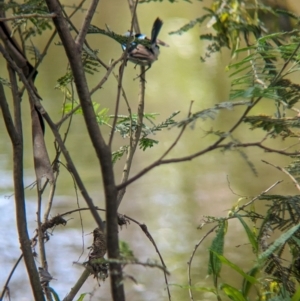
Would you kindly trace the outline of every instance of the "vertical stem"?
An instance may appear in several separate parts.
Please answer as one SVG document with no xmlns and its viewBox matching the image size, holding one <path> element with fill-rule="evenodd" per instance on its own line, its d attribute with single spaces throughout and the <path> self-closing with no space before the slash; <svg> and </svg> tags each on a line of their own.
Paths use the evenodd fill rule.
<svg viewBox="0 0 300 301">
<path fill-rule="evenodd" d="M 13 174 L 15 198 L 16 216 L 17 229 L 21 248 L 30 282 L 35 301 L 43 301 L 44 297 L 43 293 L 31 248 L 31 242 L 28 234 L 26 212 L 23 176 L 23 135 L 22 130 L 20 98 L 18 94 L 18 90 L 17 83 L 14 71 L 8 66 L 9 73 L 12 89 L 14 108 L 14 124 L 13 124 L 9 109 L 6 100 L 2 85 L 0 87 L 0 103 L 6 127 L 9 133 L 12 142 L 13 150 Z"/>
</svg>

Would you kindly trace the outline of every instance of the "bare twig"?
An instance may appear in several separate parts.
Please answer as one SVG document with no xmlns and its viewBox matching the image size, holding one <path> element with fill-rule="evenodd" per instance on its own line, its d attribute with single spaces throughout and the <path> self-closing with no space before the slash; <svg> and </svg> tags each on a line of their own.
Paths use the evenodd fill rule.
<svg viewBox="0 0 300 301">
<path fill-rule="evenodd" d="M 9 63 L 10 67 L 9 66 L 10 79 L 13 87 L 14 113 L 15 124 L 14 125 L 9 110 L 2 85 L 0 85 L 1 88 L 0 103 L 6 127 L 11 139 L 13 151 L 13 160 L 14 164 L 13 166 L 14 188 L 15 194 L 16 216 L 17 226 L 20 243 L 25 262 L 26 267 L 29 277 L 35 300 L 44 300 L 44 297 L 37 270 L 35 264 L 29 240 L 25 207 L 25 201 L 23 177 L 23 135 L 22 130 L 20 98 L 19 98 L 15 75 L 11 68 L 15 69 L 16 67 L 20 72 L 20 74 L 24 77 L 23 73 L 19 69 L 0 43 L 0 51 Z"/>
<path fill-rule="evenodd" d="M 163 271 L 165 274 L 170 275 L 170 274 L 166 268 L 166 266 L 162 266 L 154 262 L 142 262 L 135 259 L 133 260 L 120 259 L 122 260 L 104 260 L 107 262 L 115 262 L 124 265 L 130 264 L 135 265 L 140 265 L 148 267 L 157 268 Z"/>
<path fill-rule="evenodd" d="M 133 222 L 140 226 L 140 227 L 144 233 L 153 245 L 160 259 L 162 265 L 167 271 L 167 268 L 162 256 L 152 236 L 148 230 L 147 226 L 130 217 L 126 215 L 119 214 L 119 216 L 120 216 Z M 61 214 L 60 216 L 64 216 L 67 215 L 80 211 L 89 210 L 89 208 L 79 208 Z M 169 298 L 171 298 L 171 294 L 170 294 L 167 276 L 167 274 L 164 270 L 164 277 L 166 285 L 167 290 L 168 292 Z M 95 207 L 95 209 L 101 211 L 105 212 L 105 209 L 100 209 L 102 208 Z"/>
<path fill-rule="evenodd" d="M 41 214 L 42 194 L 40 190 L 37 185 L 37 188 L 38 203 L 37 214 L 37 223 L 38 227 L 37 229 L 39 252 L 40 263 L 42 267 L 43 271 L 48 271 L 48 266 L 46 256 L 45 243 L 44 238 L 44 234 L 42 230 Z M 48 286 L 48 283 L 46 282 L 43 286 L 44 291 L 47 301 L 52 301 L 52 297 L 50 292 L 49 294 Z"/>
<path fill-rule="evenodd" d="M 271 152 L 281 154 L 287 156 L 292 156 L 299 155 L 300 152 L 299 151 L 293 152 L 287 152 L 283 150 L 279 150 L 270 148 L 263 145 L 262 144 L 261 140 L 260 142 L 246 143 L 235 143 L 221 144 L 216 147 L 217 148 L 227 148 L 231 146 L 236 147 L 245 147 L 243 148 L 250 147 L 258 147 L 266 151 L 267 152 Z"/>
<path fill-rule="evenodd" d="M 227 144 L 219 144 L 226 138 L 224 137 L 218 139 L 215 143 L 200 151 L 188 156 L 170 159 L 164 159 L 166 160 L 159 159 L 148 166 L 141 171 L 126 182 L 118 185 L 117 188 L 119 190 L 135 181 L 148 172 L 154 168 L 160 165 L 168 164 L 173 163 L 177 163 L 194 160 L 193 159 L 211 151 L 220 148 L 227 148 L 231 146 L 238 147 L 258 147 L 268 152 L 272 152 L 280 154 L 287 156 L 299 155 L 299 151 L 295 152 L 287 152 L 280 150 L 273 149 L 265 146 L 260 143 L 262 142 L 246 143 L 238 143 L 232 144 L 231 142 Z"/>
<path fill-rule="evenodd" d="M 85 38 L 87 34 L 91 21 L 95 13 L 99 0 L 92 0 L 89 8 L 86 13 L 83 24 L 78 36 L 77 37 L 75 42 L 77 46 L 77 48 L 80 52 L 82 51 L 82 47 L 85 41 Z"/>
<path fill-rule="evenodd" d="M 300 186 L 298 182 L 285 168 L 275 165 L 264 160 L 261 161 L 276 168 L 284 173 L 289 176 L 295 185 L 298 190 L 300 191 Z"/>
<path fill-rule="evenodd" d="M 142 230 L 148 238 L 153 245 L 159 257 L 162 264 L 165 269 L 167 268 L 160 252 L 153 238 L 148 230 L 147 226 L 144 224 L 142 224 L 132 218 L 131 218 L 126 215 L 124 215 L 124 217 L 130 220 L 139 225 Z M 168 293 L 169 300 L 171 300 L 171 294 L 169 288 L 167 276 L 167 274 L 164 270 L 164 277 L 166 285 L 166 286 Z"/>
<path fill-rule="evenodd" d="M 282 180 L 278 181 L 273 184 L 268 188 L 260 194 L 255 197 L 248 202 L 243 205 L 239 207 L 238 208 L 236 212 L 237 213 L 242 210 L 243 210 L 250 205 L 255 201 L 261 197 L 263 195 L 267 193 L 276 186 L 282 182 Z"/>
<path fill-rule="evenodd" d="M 7 291 L 8 287 L 8 285 L 18 265 L 21 261 L 23 257 L 23 255 L 22 253 L 14 265 L 10 273 L 9 274 L 7 279 L 3 287 L 3 288 L 2 292 L 0 296 L 0 300 L 4 300 L 5 292 Z"/>
<path fill-rule="evenodd" d="M 136 131 L 132 134 L 132 127 L 130 127 L 130 139 L 128 151 L 125 164 L 123 170 L 121 181 L 122 184 L 127 181 L 129 177 L 131 167 L 134 155 L 139 142 L 140 137 L 142 132 L 144 112 L 145 94 L 145 87 L 146 82 L 145 77 L 145 67 L 141 66 L 140 86 L 139 99 L 137 111 L 137 127 Z M 131 26 L 130 32 L 133 32 L 133 27 L 136 32 L 140 32 L 139 25 L 136 13 L 138 1 L 133 2 L 132 0 L 128 0 L 130 10 L 132 15 Z M 118 208 L 120 204 L 126 191 L 126 186 L 124 186 L 120 191 L 119 189 L 117 203 L 118 201 Z M 125 54 L 127 56 L 128 47 L 126 47 Z M 130 121 L 132 125 L 132 116 L 130 113 Z M 127 107 L 130 108 L 128 102 L 127 103 Z"/>
<path fill-rule="evenodd" d="M 6 22 L 12 20 L 21 19 L 38 18 L 52 18 L 56 17 L 56 15 L 55 13 L 45 14 L 39 14 L 33 13 L 35 14 L 31 14 L 19 15 L 10 17 L 0 18 L 0 22 Z"/>
<path fill-rule="evenodd" d="M 82 274 L 77 281 L 68 294 L 63 300 L 64 301 L 72 301 L 75 297 L 78 292 L 89 276 L 91 272 L 88 268 L 85 268 Z"/>
<path fill-rule="evenodd" d="M 298 51 L 300 47 L 300 43 L 299 43 L 287 60 L 285 62 L 281 69 L 272 81 L 270 85 L 271 86 L 275 85 L 278 81 L 280 79 L 281 75 L 285 69 L 289 64 L 292 59 L 293 59 L 295 55 Z"/>
<path fill-rule="evenodd" d="M 167 156 L 170 152 L 176 145 L 180 139 L 184 132 L 186 128 L 187 124 L 186 124 L 184 125 L 183 125 L 179 134 L 175 140 L 167 150 L 160 158 L 159 160 L 161 160 Z M 190 117 L 191 113 L 192 106 L 193 104 L 193 100 L 192 102 L 191 100 L 189 109 L 188 113 L 188 117 Z"/>
<path fill-rule="evenodd" d="M 188 279 L 189 287 L 188 287 L 190 299 L 192 301 L 194 300 L 192 292 L 192 286 L 191 269 L 191 265 L 195 254 L 198 248 L 207 236 L 213 232 L 218 226 L 219 225 L 216 225 L 207 232 L 199 241 L 195 246 L 193 251 L 188 262 L 187 261 L 188 267 Z"/>
<path fill-rule="evenodd" d="M 123 54 L 119 59 L 115 60 L 107 69 L 107 71 L 106 73 L 97 85 L 92 89 L 91 89 L 90 93 L 91 97 L 98 89 L 100 89 L 107 80 L 110 74 L 118 63 L 123 59 Z"/>
<path fill-rule="evenodd" d="M 124 71 L 126 63 L 126 57 L 127 55 L 125 51 L 122 56 L 123 61 L 119 69 L 118 84 L 117 95 L 115 105 L 115 117 L 114 117 L 111 131 L 108 145 L 110 149 L 112 148 L 112 144 L 115 131 L 116 124 L 117 122 L 117 118 L 119 110 L 120 99 L 121 95 L 122 85 Z"/>
<path fill-rule="evenodd" d="M 119 257 L 118 225 L 116 220 L 117 210 L 117 191 L 114 178 L 114 173 L 111 158 L 111 150 L 106 144 L 97 122 L 88 87 L 80 54 L 74 50 L 76 46 L 69 29 L 68 23 L 64 17 L 60 4 L 57 0 L 45 0 L 49 10 L 54 12 L 58 15 L 53 20 L 67 55 L 74 78 L 74 82 L 76 86 L 76 90 L 78 95 L 87 129 L 101 168 L 102 177 L 105 196 L 107 231 L 107 251 L 109 259 L 115 259 Z M 122 281 L 122 270 L 120 265 L 116 263 L 111 263 L 110 266 L 111 275 L 110 279 L 111 283 L 111 293 L 114 300 L 122 301 L 125 300 L 124 287 Z M 94 207 L 92 201 L 87 194 L 90 209 L 97 222 L 100 229 L 104 229 L 102 221 Z M 83 186 L 83 182 L 78 183 L 77 180 L 81 180 L 76 172 L 76 179 L 77 185 Z M 52 121 L 51 128 L 56 131 L 55 126 Z M 70 159 L 68 153 L 63 154 Z M 47 116 L 48 122 L 50 122 L 49 116 Z M 60 138 L 56 132 L 56 138 Z M 73 164 L 74 171 L 77 172 Z"/>
</svg>

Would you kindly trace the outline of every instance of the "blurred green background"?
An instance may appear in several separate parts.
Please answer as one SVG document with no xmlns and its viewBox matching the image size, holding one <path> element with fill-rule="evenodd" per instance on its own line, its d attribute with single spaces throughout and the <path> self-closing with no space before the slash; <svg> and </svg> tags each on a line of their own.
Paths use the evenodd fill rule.
<svg viewBox="0 0 300 301">
<path fill-rule="evenodd" d="M 224 216 L 241 196 L 255 196 L 280 179 L 286 180 L 271 193 L 292 194 L 297 192 L 290 180 L 277 170 L 262 163 L 262 158 L 282 167 L 291 160 L 275 154 L 265 153 L 258 148 L 244 149 L 259 174 L 255 176 L 238 151 L 222 152 L 218 150 L 188 162 L 159 166 L 128 187 L 119 211 L 147 225 L 160 250 L 171 275 L 169 282 L 173 284 L 187 285 L 187 263 L 195 245 L 210 227 L 196 230 L 205 215 Z M 166 1 L 138 5 L 138 16 L 141 30 L 149 35 L 155 18 L 159 16 L 165 22 L 159 38 L 169 44 L 170 48 L 162 47 L 159 59 L 147 73 L 145 113 L 158 112 L 156 123 L 162 122 L 174 111 L 180 110 L 182 119 L 186 116 L 192 99 L 194 112 L 211 107 L 215 104 L 227 100 L 230 88 L 229 73 L 224 70 L 231 61 L 229 50 L 213 55 L 203 64 L 199 56 L 204 55 L 207 44 L 199 39 L 199 35 L 211 31 L 205 26 L 197 27 L 183 35 L 167 35 L 189 21 L 202 15 L 204 6 L 209 7 L 210 1 L 179 2 L 172 4 Z M 83 270 L 79 265 L 72 265 L 76 261 L 85 262 L 88 252 L 87 247 L 92 244 L 92 231 L 96 226 L 91 216 L 86 212 L 81 215 L 85 233 L 81 232 L 81 221 L 79 215 L 71 215 L 66 227 L 57 227 L 47 246 L 49 270 L 54 278 L 51 285 L 63 299 Z M 0 114 L 0 207 L 4 219 L 0 228 L 0 288 L 20 253 L 15 226 L 12 173 L 12 154 L 10 141 L 5 128 L 2 116 Z M 66 144 L 73 160 L 95 204 L 104 208 L 102 185 L 98 161 L 86 130 L 82 116 L 76 115 L 73 120 Z M 63 94 L 54 88 L 58 78 L 64 75 L 67 65 L 62 47 L 53 44 L 39 69 L 36 85 L 43 100 L 43 105 L 54 121 L 58 121 L 62 113 Z M 186 156 L 211 144 L 216 138 L 205 134 L 210 129 L 226 131 L 236 122 L 242 108 L 218 114 L 215 120 L 198 121 L 193 128 L 188 128 L 169 158 Z M 125 280 L 127 300 L 167 300 L 164 279 L 161 270 L 139 267 L 126 267 L 125 272 L 137 279 L 138 285 L 129 279 Z M 99 4 L 92 23 L 103 29 L 106 23 L 113 31 L 121 34 L 129 29 L 131 18 L 127 2 L 103 0 Z M 250 246 L 246 245 L 239 224 L 230 221 L 225 248 L 226 256 L 245 269 L 249 268 L 253 263 Z M 164 131 L 151 138 L 159 141 L 158 145 L 144 152 L 140 149 L 135 156 L 131 176 L 135 174 L 161 156 L 177 136 L 179 130 Z M 142 261 L 159 258 L 153 247 L 137 225 L 132 223 L 120 231 L 120 239 L 129 243 L 135 254 Z M 52 215 L 77 208 L 76 193 L 72 177 L 62 165 Z M 35 179 L 32 154 L 30 116 L 27 98 L 22 101 L 25 142 L 25 186 L 30 185 Z M 107 36 L 91 35 L 86 38 L 92 48 L 99 49 L 99 56 L 105 63 L 121 56 L 121 46 Z M 212 286 L 211 279 L 206 279 L 208 254 L 207 250 L 212 236 L 200 247 L 195 256 L 192 272 L 192 283 L 203 286 Z M 10 283 L 11 300 L 31 300 L 27 276 L 22 262 Z M 113 115 L 117 89 L 117 81 L 111 76 L 102 89 L 93 95 L 93 100 L 99 103 L 102 108 L 109 108 L 109 113 Z M 129 62 L 125 71 L 123 85 L 134 113 L 137 107 L 140 82 L 132 80 L 139 71 Z M 81 291 L 93 293 L 93 300 L 110 300 L 109 279 L 100 286 L 91 276 Z M 28 188 L 26 192 L 28 217 L 31 234 L 34 234 L 36 215 L 36 190 Z M 259 130 L 251 131 L 243 124 L 235 136 L 243 142 L 255 142 L 265 134 Z M 271 100 L 264 100 L 252 113 L 274 114 L 275 106 Z M 174 300 L 189 300 L 188 291 L 173 285 L 171 291 Z M 42 51 L 49 38 L 50 30 L 31 40 Z M 55 155 L 53 134 L 46 126 L 46 140 L 51 160 Z M 89 87 L 93 88 L 102 78 L 106 71 L 102 68 L 94 76 L 88 75 Z M 237 284 L 242 280 L 226 268 L 222 276 L 232 284 Z M 124 160 L 120 160 L 115 166 L 116 181 L 120 182 Z M 74 24 L 80 29 L 85 12 L 78 12 L 73 19 Z M 196 300 L 214 300 L 213 295 L 195 292 Z M 0 57 L 0 76 L 7 78 L 5 60 Z M 128 142 L 115 135 L 114 150 Z M 291 145 L 280 141 L 272 141 L 272 147 L 282 148 Z M 287 5 L 300 13 L 295 1 L 282 1 Z M 119 114 L 128 114 L 127 109 L 123 102 Z M 78 190 L 80 206 L 86 207 Z M 109 129 L 102 126 L 103 133 L 108 137 Z M 66 11 L 71 12 L 74 1 Z M 57 35 L 54 43 L 60 42 Z"/>
</svg>

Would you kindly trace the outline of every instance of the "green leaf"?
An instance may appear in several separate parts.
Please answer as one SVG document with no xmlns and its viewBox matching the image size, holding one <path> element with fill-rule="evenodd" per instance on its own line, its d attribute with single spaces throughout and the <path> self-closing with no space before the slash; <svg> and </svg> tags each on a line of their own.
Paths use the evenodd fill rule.
<svg viewBox="0 0 300 301">
<path fill-rule="evenodd" d="M 300 239 L 296 238 L 298 237 L 293 237 L 294 242 L 295 241 L 298 246 L 299 248 L 300 246 Z"/>
<path fill-rule="evenodd" d="M 117 162 L 116 161 L 121 159 L 123 156 L 123 155 L 128 153 L 129 145 L 125 145 L 127 146 L 121 146 L 119 149 L 119 150 L 113 152 L 112 155 L 112 160 L 113 164 Z"/>
<path fill-rule="evenodd" d="M 83 301 L 84 297 L 89 293 L 85 293 L 81 294 L 79 298 L 78 297 L 77 301 Z"/>
<path fill-rule="evenodd" d="M 128 243 L 124 241 L 119 241 L 119 246 L 121 259 L 122 258 L 126 260 L 134 260 L 136 259 L 133 252 L 130 247 Z"/>
<path fill-rule="evenodd" d="M 212 242 L 211 246 L 209 249 L 209 256 L 208 275 L 220 276 L 219 275 L 219 274 L 221 270 L 221 265 L 222 267 L 221 261 L 217 255 L 223 255 L 224 247 L 224 240 L 226 229 L 225 224 L 226 226 L 226 220 L 221 220 L 219 226 L 216 236 Z"/>
<path fill-rule="evenodd" d="M 248 237 L 249 241 L 251 244 L 255 254 L 259 253 L 258 252 L 258 243 L 256 235 L 253 233 L 247 224 L 242 218 L 240 215 L 236 214 L 235 215 L 239 220 L 243 226 L 246 233 Z"/>
<path fill-rule="evenodd" d="M 271 246 L 259 256 L 258 261 L 260 263 L 264 262 L 268 257 L 272 254 L 281 246 L 286 243 L 286 241 L 290 239 L 299 228 L 300 226 L 300 224 L 297 225 L 291 228 L 280 236 L 279 238 L 275 240 Z"/>
<path fill-rule="evenodd" d="M 248 281 L 248 278 L 244 277 L 242 288 L 242 291 L 244 296 L 248 296 L 248 295 L 253 284 L 251 281 Z M 259 267 L 255 267 L 251 269 L 247 274 L 249 276 L 256 279 L 255 277 L 260 270 L 260 268 Z"/>
<path fill-rule="evenodd" d="M 223 291 L 231 300 L 236 301 L 247 301 L 247 299 L 243 296 L 241 292 L 235 288 L 227 284 L 221 284 L 220 289 L 224 290 Z"/>
<path fill-rule="evenodd" d="M 159 141 L 148 138 L 143 137 L 143 138 L 140 139 L 139 144 L 140 150 L 141 148 L 144 152 L 147 148 L 150 148 L 154 146 L 154 145 L 159 143 Z"/>
<path fill-rule="evenodd" d="M 292 297 L 291 300 L 292 301 L 299 301 L 300 299 L 300 286 Z"/>
<path fill-rule="evenodd" d="M 93 102 L 95 113 L 96 111 L 96 115 L 97 121 L 99 125 L 108 124 L 110 117 L 108 116 L 109 108 L 103 108 L 102 110 L 98 111 L 100 106 L 98 103 L 95 103 Z M 97 105 L 94 105 L 95 104 Z"/>
<path fill-rule="evenodd" d="M 256 278 L 251 276 L 246 273 L 238 266 L 232 262 L 230 261 L 222 255 L 218 254 L 215 253 L 215 254 L 221 262 L 227 265 L 244 277 L 246 280 L 252 284 L 258 283 Z"/>
</svg>

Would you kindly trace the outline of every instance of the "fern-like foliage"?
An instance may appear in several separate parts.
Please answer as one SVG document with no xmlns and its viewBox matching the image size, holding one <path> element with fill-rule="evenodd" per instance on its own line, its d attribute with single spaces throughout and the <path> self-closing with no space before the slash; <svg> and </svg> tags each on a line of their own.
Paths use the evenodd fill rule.
<svg viewBox="0 0 300 301">
<path fill-rule="evenodd" d="M 213 54 L 213 53 L 218 52 L 224 47 L 232 49 L 232 56 L 239 47 L 241 39 L 241 35 L 248 40 L 248 36 L 251 32 L 255 37 L 259 37 L 261 30 L 257 20 L 257 15 L 252 15 L 247 6 L 239 0 L 229 0 L 225 1 L 217 0 L 213 0 L 211 7 L 206 7 L 204 8 L 208 13 L 191 21 L 178 30 L 170 33 L 171 34 L 181 34 L 192 28 L 197 24 L 201 24 L 208 19 L 207 26 L 209 28 L 213 28 L 215 32 L 200 35 L 200 40 L 205 40 L 209 42 L 206 53 L 200 58 L 203 62 Z"/>
<path fill-rule="evenodd" d="M 292 162 L 286 167 L 286 169 L 299 183 L 300 179 L 300 159 L 298 157 L 294 157 Z"/>
<path fill-rule="evenodd" d="M 42 35 L 44 31 L 52 29 L 52 20 L 48 18 L 44 18 L 41 16 L 49 14 L 48 8 L 44 0 L 30 0 L 23 3 L 24 4 L 19 4 L 15 6 L 7 6 L 7 8 L 13 8 L 15 16 L 25 16 L 27 15 L 32 17 L 28 18 L 24 18 L 20 17 L 21 18 L 16 19 L 12 22 L 13 32 L 20 28 L 24 41 L 34 36 L 38 35 Z M 38 14 L 40 16 L 31 16 L 34 14 Z"/>
<path fill-rule="evenodd" d="M 81 55 L 81 57 L 84 69 L 85 72 L 92 75 L 96 72 L 99 72 L 98 68 L 100 68 L 100 64 L 97 58 L 97 55 L 98 51 L 96 50 L 92 50 L 85 46 L 84 45 Z M 66 73 L 61 77 L 58 79 L 55 88 L 61 90 L 69 100 L 72 98 L 72 94 L 69 88 L 69 86 L 73 81 L 73 75 L 70 69 L 71 68 L 68 68 Z M 60 45 L 60 43 L 57 44 Z"/>
<path fill-rule="evenodd" d="M 142 126 L 142 136 L 141 134 L 142 139 L 143 139 L 150 135 L 162 130 L 166 128 L 168 128 L 174 125 L 175 121 L 173 118 L 181 112 L 177 111 L 173 113 L 164 121 L 156 125 L 154 123 L 155 118 L 157 114 L 155 113 L 145 113 L 144 115 L 144 119 L 150 122 L 150 125 L 148 125 L 144 122 Z M 132 114 L 132 116 L 120 116 L 115 129 L 124 138 L 130 136 L 131 133 L 136 131 L 138 126 L 137 121 L 138 121 L 138 117 L 136 114 Z"/>
<path fill-rule="evenodd" d="M 127 154 L 129 147 L 128 145 L 124 146 L 121 146 L 118 150 L 113 152 L 112 155 L 112 162 L 115 163 L 119 160 L 126 154 Z"/>
<path fill-rule="evenodd" d="M 300 280 L 299 266 L 300 242 L 300 196 L 263 195 L 259 199 L 266 201 L 269 208 L 258 234 L 259 242 L 262 252 L 259 257 L 258 260 L 265 268 L 266 273 L 275 277 L 277 283 L 291 295 L 295 293 L 295 279 L 299 284 Z M 282 233 L 278 238 L 271 242 L 269 240 L 275 230 L 279 231 Z M 290 251 L 290 256 L 287 257 L 286 248 Z"/>
<path fill-rule="evenodd" d="M 174 127 L 175 126 L 181 127 L 189 125 L 194 125 L 198 119 L 204 120 L 209 119 L 214 119 L 219 111 L 224 109 L 231 110 L 236 106 L 252 106 L 251 102 L 247 101 L 237 101 L 235 102 L 229 101 L 225 102 L 222 102 L 215 105 L 211 108 L 210 108 L 193 113 L 188 117 L 178 122 L 174 123 Z"/>
<path fill-rule="evenodd" d="M 263 99 L 271 99 L 274 104 L 274 116 L 267 116 L 263 115 L 253 116 L 247 116 L 244 121 L 251 124 L 252 129 L 259 128 L 267 132 L 273 137 L 280 135 L 282 138 L 291 137 L 299 137 L 299 132 L 292 130 L 299 127 L 298 117 L 287 117 L 287 109 L 298 110 L 293 108 L 300 101 L 300 87 L 298 83 L 294 83 L 287 77 L 291 74 L 299 70 L 300 44 L 300 32 L 296 30 L 291 31 L 293 32 L 272 34 L 258 38 L 256 44 L 239 50 L 238 53 L 246 55 L 243 59 L 236 63 L 232 64 L 228 67 L 232 72 L 231 77 L 233 77 L 230 95 L 230 100 L 235 100 L 240 98 L 249 99 L 253 104 Z"/>
<path fill-rule="evenodd" d="M 206 53 L 200 57 L 204 63 L 213 53 L 220 52 L 224 47 L 231 49 L 231 54 L 234 57 L 239 49 L 242 41 L 249 46 L 251 45 L 251 38 L 258 39 L 267 34 L 265 25 L 264 25 L 259 17 L 268 14 L 270 17 L 266 20 L 273 20 L 275 24 L 279 18 L 286 18 L 288 21 L 293 20 L 298 23 L 299 21 L 299 17 L 293 13 L 283 9 L 274 8 L 259 1 L 225 0 L 214 0 L 210 7 L 204 7 L 204 9 L 207 13 L 189 22 L 176 31 L 169 32 L 172 34 L 183 34 L 197 25 L 201 25 L 206 23 L 206 28 L 213 28 L 212 32 L 203 34 L 200 35 L 200 39 L 208 42 L 209 43 L 206 49 Z"/>
<path fill-rule="evenodd" d="M 169 116 L 166 120 L 156 125 L 154 121 L 157 114 L 153 113 L 144 114 L 144 120 L 150 122 L 150 125 L 148 125 L 144 122 L 142 126 L 142 130 L 141 137 L 139 141 L 139 148 L 144 151 L 149 148 L 151 148 L 158 143 L 158 141 L 148 137 L 151 135 L 155 135 L 157 131 L 158 132 L 164 129 L 171 128 L 175 122 L 174 117 L 180 113 L 178 110 Z M 120 116 L 116 126 L 115 131 L 117 132 L 124 138 L 130 137 L 136 131 L 138 126 L 137 122 L 138 118 L 136 114 L 131 115 L 133 116 Z M 112 155 L 112 159 L 113 163 L 122 158 L 128 151 L 130 145 L 126 145 L 121 147 L 116 151 Z M 115 118 L 112 115 L 111 118 Z"/>
<path fill-rule="evenodd" d="M 213 275 L 214 279 L 215 278 L 219 277 L 219 272 L 220 274 L 222 264 L 220 260 L 217 255 L 223 255 L 224 249 L 224 240 L 226 232 L 227 226 L 227 221 L 223 220 L 220 220 L 219 225 L 216 236 L 215 237 L 212 242 L 210 249 L 210 255 L 208 267 L 208 275 Z"/>
<path fill-rule="evenodd" d="M 296 118 L 279 118 L 268 116 L 259 115 L 257 116 L 249 116 L 244 118 L 244 122 L 252 124 L 251 125 L 251 129 L 254 129 L 259 128 L 265 131 L 270 133 L 273 138 L 279 135 L 283 138 L 292 137 L 299 137 L 300 133 L 296 131 L 291 130 L 291 128 L 298 128 L 300 127 L 300 123 L 299 118 L 295 117 Z"/>
<path fill-rule="evenodd" d="M 237 53 L 242 54 L 246 54 L 245 58 L 236 63 L 229 65 L 229 70 L 233 71 L 230 77 L 233 77 L 230 99 L 234 99 L 242 97 L 251 99 L 264 97 L 278 101 L 283 101 L 286 106 L 290 106 L 295 103 L 299 92 L 298 84 L 294 84 L 284 78 L 299 69 L 298 58 L 300 53 L 299 50 L 300 37 L 298 29 L 292 32 L 272 34 L 258 39 L 255 45 L 238 50 Z M 293 64 L 286 69 L 287 61 Z M 285 37 L 289 39 L 288 42 L 284 42 Z"/>
</svg>

